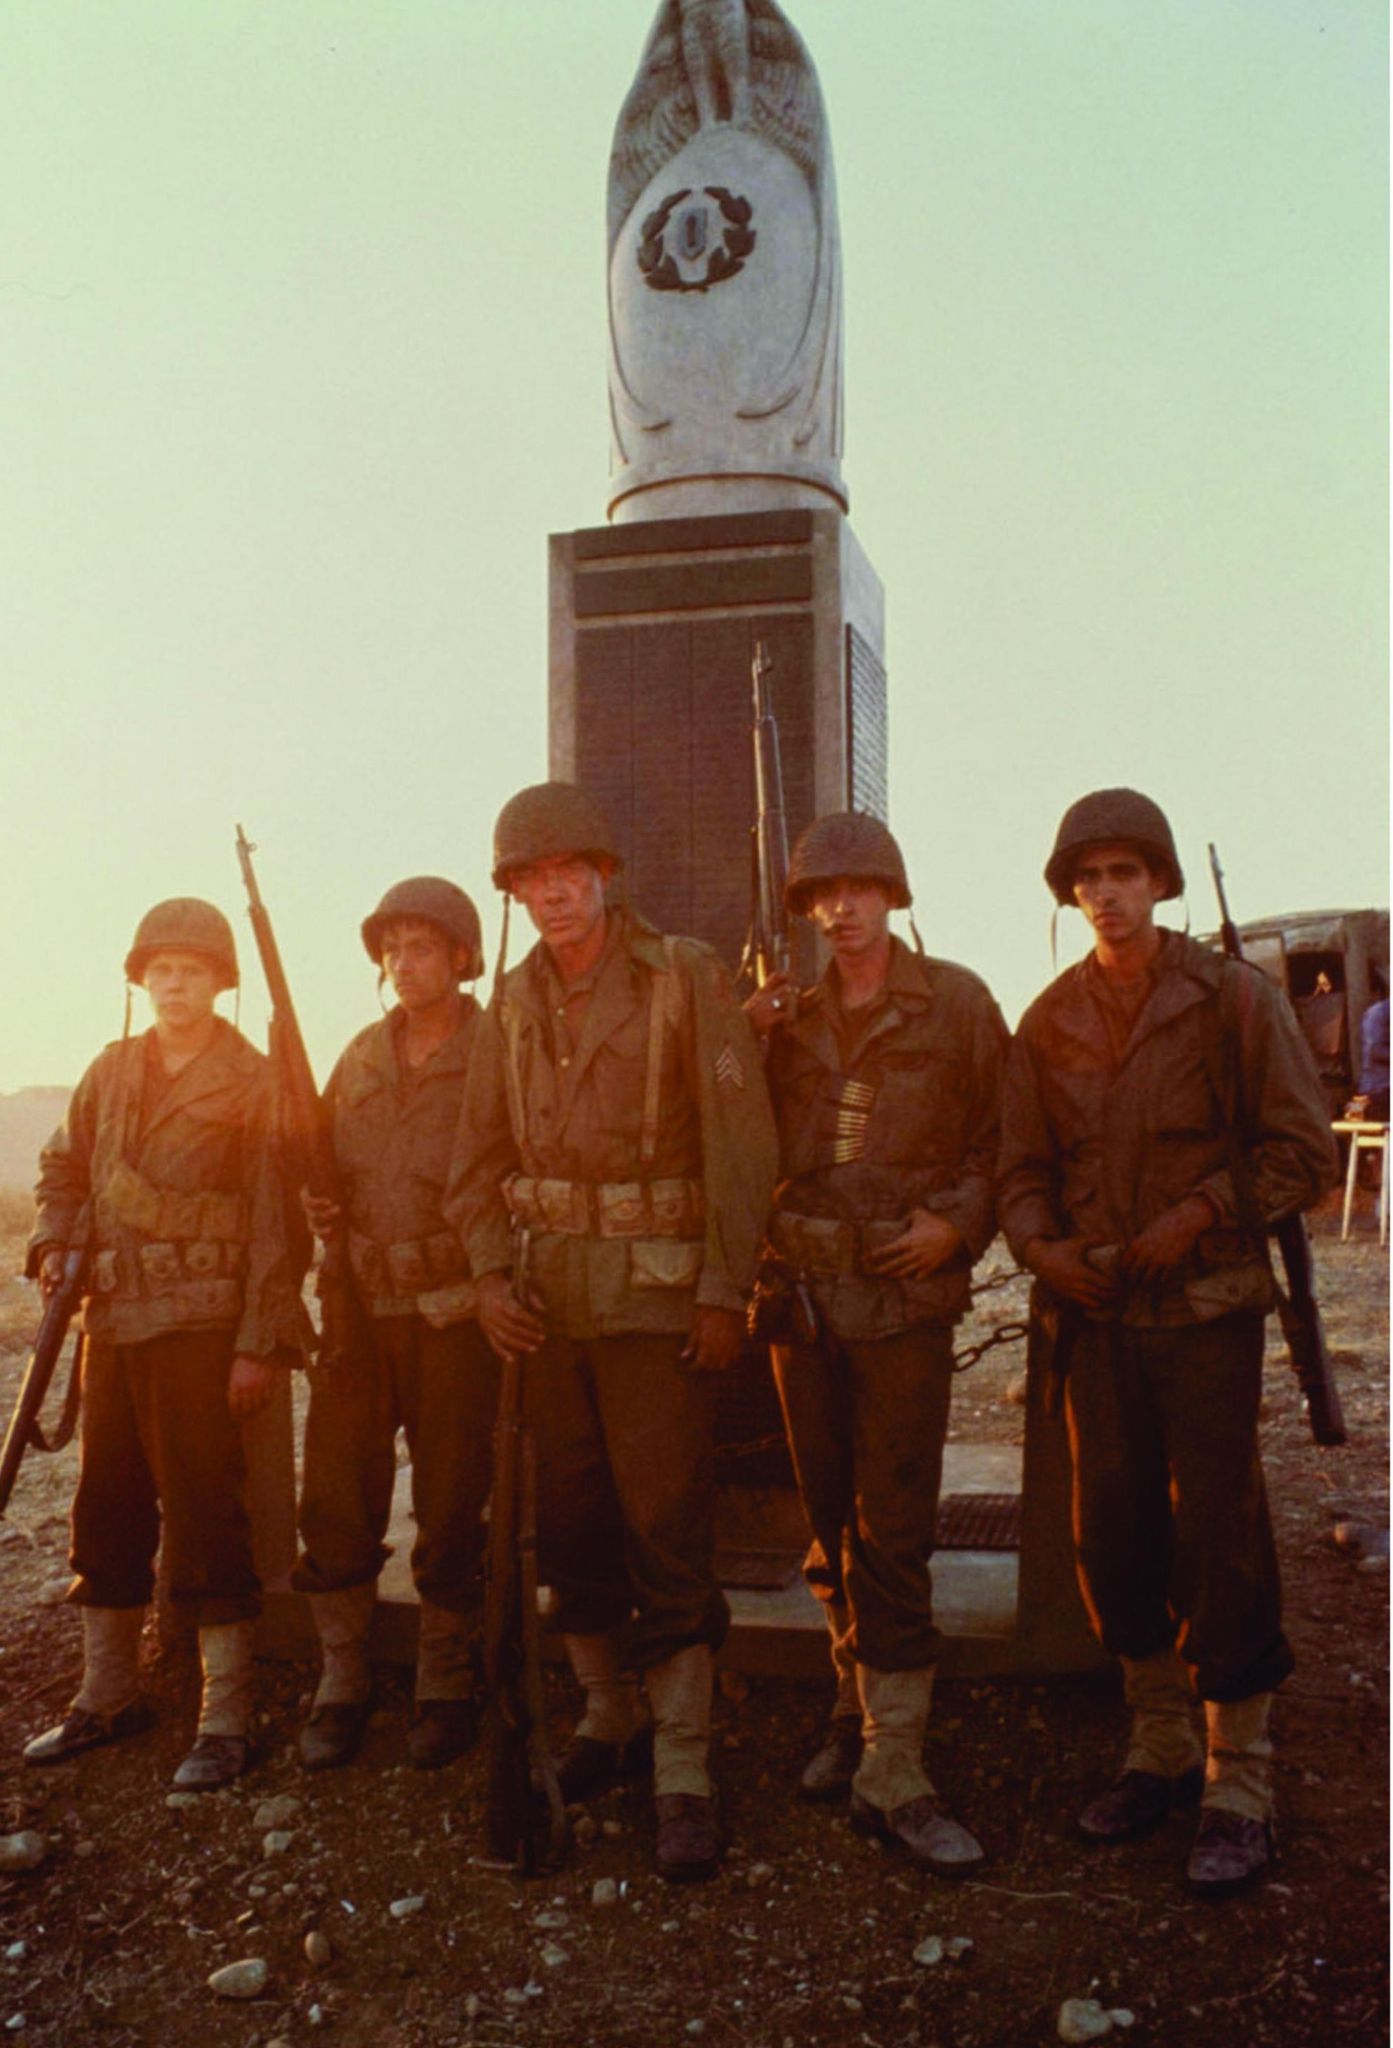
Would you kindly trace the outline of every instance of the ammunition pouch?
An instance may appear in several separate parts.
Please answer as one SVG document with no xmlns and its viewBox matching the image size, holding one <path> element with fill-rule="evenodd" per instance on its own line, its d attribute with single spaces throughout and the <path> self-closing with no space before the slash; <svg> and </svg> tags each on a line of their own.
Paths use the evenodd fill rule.
<svg viewBox="0 0 1393 2048">
<path fill-rule="evenodd" d="M 905 1232 L 905 1219 L 879 1220 L 858 1223 L 832 1218 L 811 1217 L 789 1210 L 775 1210 L 769 1232 L 775 1250 L 797 1271 L 816 1275 L 881 1277 L 871 1271 L 868 1260 Z"/>
<path fill-rule="evenodd" d="M 425 1237 L 384 1245 L 360 1233 L 350 1232 L 348 1241 L 349 1261 L 360 1292 L 366 1301 L 379 1297 L 413 1298 L 448 1289 L 467 1279 L 467 1259 L 455 1233 L 441 1230 Z"/>
<path fill-rule="evenodd" d="M 240 1194 L 217 1191 L 190 1193 L 159 1187 L 146 1180 L 125 1159 L 117 1162 L 101 1191 L 97 1205 L 99 1225 L 118 1224 L 154 1241 L 199 1241 L 245 1245 L 249 1230 L 246 1204 Z"/>
<path fill-rule="evenodd" d="M 678 1178 L 662 1178 L 645 1182 L 595 1183 L 514 1175 L 504 1182 L 503 1191 L 514 1228 L 549 1234 L 640 1240 L 690 1240 L 697 1255 L 696 1271 L 700 1270 L 701 1238 L 704 1227 L 704 1194 L 701 1182 Z M 635 1285 L 694 1285 L 695 1270 L 690 1280 L 639 1277 L 640 1258 L 634 1260 Z M 647 1254 L 654 1267 L 674 1265 L 671 1253 L 660 1256 Z"/>
</svg>

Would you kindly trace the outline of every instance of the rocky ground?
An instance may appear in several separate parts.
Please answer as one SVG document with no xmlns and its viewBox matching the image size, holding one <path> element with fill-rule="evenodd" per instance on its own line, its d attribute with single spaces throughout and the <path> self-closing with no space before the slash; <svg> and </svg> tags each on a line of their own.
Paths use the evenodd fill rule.
<svg viewBox="0 0 1393 2048">
<path fill-rule="evenodd" d="M 404 1677 L 386 1672 L 364 1756 L 350 1770 L 311 1780 L 299 1772 L 293 1744 L 310 1668 L 263 1665 L 259 1768 L 229 1793 L 170 1804 L 168 1780 L 191 1730 L 197 1685 L 187 1655 L 146 1640 L 155 1732 L 46 1774 L 19 1765 L 22 1740 L 57 1716 L 76 1678 L 76 1621 L 61 1601 L 73 1453 L 27 1463 L 0 1534 L 0 1833 L 30 1829 L 45 1845 L 37 1867 L 0 1878 L 0 2026 L 19 2048 L 271 2048 L 451 2048 L 507 2042 L 569 2048 L 706 2043 L 887 2048 L 1020 2048 L 1056 2040 L 1065 2000 L 1095 2000 L 1113 2033 L 1178 2048 L 1234 2043 L 1361 2044 L 1387 2040 L 1387 1564 L 1333 1540 L 1341 1523 L 1388 1527 L 1387 1262 L 1364 1214 L 1360 1237 L 1342 1246 L 1332 1216 L 1317 1224 L 1322 1293 L 1353 1440 L 1345 1450 L 1311 1448 L 1279 1348 L 1270 1351 L 1265 1447 L 1299 1669 L 1278 1707 L 1281 1864 L 1263 1894 L 1218 1904 L 1191 1901 L 1181 1883 L 1189 1824 L 1178 1820 L 1132 1851 L 1098 1854 L 1071 1833 L 1072 1816 L 1113 1762 L 1120 1715 L 1112 1682 L 942 1683 L 930 1757 L 946 1800 L 980 1831 L 992 1860 L 981 1881 L 950 1888 L 855 1838 L 841 1816 L 795 1805 L 789 1795 L 825 1705 L 817 1685 L 723 1676 L 716 1741 L 731 1854 L 714 1884 L 673 1891 L 650 1875 L 650 1824 L 639 1794 L 613 1794 L 586 1814 L 570 1866 L 525 1886 L 478 1864 L 481 1773 L 473 1757 L 430 1777 L 403 1767 Z M 1019 1349 L 995 1351 L 959 1383 L 955 1431 L 976 1441 L 1017 1436 Z M 15 1281 L 20 1216 L 13 1215 L 0 1254 L 0 1403 L 13 1399 L 33 1318 L 32 1296 Z M 207 1982 L 223 1965 L 257 1959 L 249 2000 L 221 1998 Z M 573 1705 L 565 1679 L 551 1676 L 558 1728 Z M 983 1297 L 984 1322 L 1010 1314 L 1015 1295 Z"/>
</svg>

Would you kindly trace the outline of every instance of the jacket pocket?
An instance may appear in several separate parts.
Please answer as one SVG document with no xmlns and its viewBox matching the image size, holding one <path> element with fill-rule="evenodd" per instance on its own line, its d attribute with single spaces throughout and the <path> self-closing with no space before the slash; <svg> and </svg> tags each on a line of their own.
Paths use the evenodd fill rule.
<svg viewBox="0 0 1393 2048">
<path fill-rule="evenodd" d="M 695 1286 L 704 1263 L 704 1243 L 666 1239 L 636 1239 L 630 1243 L 629 1283 L 635 1288 L 690 1288 Z"/>
</svg>

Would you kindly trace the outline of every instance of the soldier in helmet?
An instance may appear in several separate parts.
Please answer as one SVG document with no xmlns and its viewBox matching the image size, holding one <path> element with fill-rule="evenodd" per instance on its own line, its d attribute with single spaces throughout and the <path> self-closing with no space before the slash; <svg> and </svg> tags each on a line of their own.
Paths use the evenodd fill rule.
<svg viewBox="0 0 1393 2048">
<path fill-rule="evenodd" d="M 983 1854 L 969 1831 L 940 1812 L 921 1758 L 939 1646 L 927 1560 L 933 1544 L 952 1379 L 952 1328 L 968 1306 L 971 1268 L 994 1234 L 991 1181 L 1006 1030 L 991 994 L 969 971 L 910 950 L 889 930 L 890 912 L 912 902 L 900 847 L 878 818 L 845 812 L 819 818 L 796 843 L 785 892 L 789 909 L 814 921 L 832 955 L 821 981 L 799 998 L 776 978 L 752 1003 L 758 1021 L 771 1025 L 766 1072 L 779 1126 L 782 1176 L 769 1232 L 779 1271 L 798 1277 L 812 1299 L 818 1328 L 775 1330 L 774 1367 L 812 1542 L 804 1569 L 827 1619 L 837 1691 L 829 1729 L 800 1779 L 801 1797 L 830 1801 L 851 1795 L 853 1824 L 900 1844 L 927 1867 L 952 1876 L 973 1868 Z"/>
<path fill-rule="evenodd" d="M 1228 1893 L 1265 1872 L 1270 1847 L 1270 1697 L 1294 1663 L 1281 1623 L 1279 1579 L 1256 1439 L 1267 1311 L 1275 1299 L 1264 1228 L 1318 1199 L 1336 1175 L 1333 1142 L 1312 1061 L 1284 998 L 1264 976 L 1155 923 L 1156 905 L 1182 895 L 1183 879 L 1169 823 L 1154 801 L 1128 788 L 1085 795 L 1066 812 L 1044 875 L 1057 903 L 1082 909 L 1095 945 L 1026 1010 L 1009 1060 L 997 1202 L 1012 1249 L 1062 1313 L 1066 1405 L 1074 1460 L 1074 1526 L 1081 1587 L 1102 1646 L 1121 1659 L 1132 1730 L 1121 1776 L 1081 1814 L 1082 1832 L 1097 1843 L 1123 1842 L 1159 1824 L 1175 1806 L 1203 1800 L 1188 1876 L 1199 1893 Z M 1191 1717 L 1196 1692 L 1207 1723 L 1207 1762 Z"/>
<path fill-rule="evenodd" d="M 91 1249 L 80 1475 L 72 1513 L 72 1599 L 82 1609 L 83 1682 L 63 1722 L 29 1742 L 26 1761 L 46 1765 L 143 1730 L 153 1719 L 140 1694 L 137 1650 L 160 1543 L 173 1612 L 198 1629 L 204 1683 L 196 1740 L 174 1776 L 182 1788 L 215 1789 L 239 1775 L 248 1763 L 253 1624 L 261 1603 L 243 1494 L 244 1458 L 239 1424 L 269 1401 L 276 1371 L 299 1360 L 309 1338 L 283 1188 L 272 1146 L 267 1060 L 213 1009 L 216 996 L 239 980 L 233 935 L 219 910 L 195 898 L 155 905 L 141 921 L 125 965 L 127 983 L 144 986 L 154 1013 L 153 1029 L 108 1045 L 78 1083 L 64 1124 L 43 1151 L 27 1270 L 50 1293 L 61 1276 L 64 1245 L 84 1233 Z"/>
<path fill-rule="evenodd" d="M 474 1291 L 459 1240 L 443 1219 L 441 1203 L 460 1101 L 481 1021 L 479 1006 L 459 985 L 482 972 L 481 927 L 472 899 L 450 881 L 422 876 L 393 885 L 361 926 L 364 948 L 397 999 L 390 1012 L 351 1040 L 325 1092 L 346 1215 L 327 1204 L 310 1204 L 315 1228 L 346 1250 L 362 1318 L 358 1357 L 342 1365 L 312 1368 L 301 1517 L 304 1552 L 293 1582 L 308 1594 L 323 1653 L 322 1675 L 299 1745 L 307 1768 L 338 1767 L 356 1753 L 370 1708 L 371 1674 L 366 1647 L 392 1502 L 397 1428 L 404 1427 L 410 1449 L 416 1534 L 411 1562 L 421 1608 L 415 1703 L 407 1735 L 408 1759 L 419 1768 L 442 1766 L 470 1746 L 478 1726 L 470 1627 L 479 1605 L 483 1512 L 490 1484 L 491 1429 L 497 1393 L 497 1363 L 474 1318 Z"/>
<path fill-rule="evenodd" d="M 564 1796 L 578 1800 L 613 1783 L 632 1757 L 641 1673 L 653 1719 L 658 1871 L 671 1880 L 707 1878 L 716 1868 L 720 1847 L 707 1760 L 712 1663 L 729 1618 L 713 1565 L 713 1376 L 735 1361 L 775 1168 L 775 1138 L 757 1050 L 715 954 L 694 940 L 666 938 L 605 895 L 620 860 L 602 811 L 581 789 L 555 782 L 524 790 L 505 806 L 496 824 L 494 882 L 527 907 L 540 941 L 502 983 L 466 1083 L 447 1211 L 459 1228 L 477 1280 L 481 1326 L 502 1356 L 528 1354 L 524 1397 L 539 1456 L 540 1575 L 559 1593 L 559 1621 L 586 1698 L 585 1715 L 559 1766 Z"/>
</svg>

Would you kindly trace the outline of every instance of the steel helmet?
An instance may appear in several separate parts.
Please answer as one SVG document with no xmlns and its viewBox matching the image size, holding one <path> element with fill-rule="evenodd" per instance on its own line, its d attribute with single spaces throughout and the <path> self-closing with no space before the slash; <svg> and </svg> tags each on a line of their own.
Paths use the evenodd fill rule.
<svg viewBox="0 0 1393 2048">
<path fill-rule="evenodd" d="M 906 908 L 913 902 L 901 849 L 884 822 L 870 814 L 842 812 L 819 817 L 799 836 L 792 853 L 784 892 L 787 909 L 797 914 L 807 914 L 816 887 L 842 876 L 861 881 L 876 881 L 887 887 L 891 908 Z"/>
<path fill-rule="evenodd" d="M 1182 896 L 1184 881 L 1169 822 L 1158 805 L 1145 795 L 1126 787 L 1095 791 L 1079 799 L 1064 813 L 1044 875 L 1059 905 L 1073 905 L 1073 875 L 1079 854 L 1090 845 L 1123 843 L 1135 846 L 1166 879 L 1162 901 Z"/>
<path fill-rule="evenodd" d="M 460 978 L 472 981 L 482 974 L 484 965 L 480 918 L 471 897 L 454 883 L 440 877 L 420 876 L 399 882 L 388 889 L 373 912 L 362 922 L 361 933 L 366 951 L 375 964 L 381 966 L 383 931 L 390 921 L 414 918 L 439 928 L 453 944 L 464 949 L 469 957 Z"/>
<path fill-rule="evenodd" d="M 150 959 L 159 952 L 180 951 L 198 955 L 208 960 L 218 972 L 218 991 L 238 986 L 239 976 L 234 936 L 226 917 L 212 904 L 197 898 L 174 898 L 156 904 L 141 918 L 125 962 L 125 978 L 130 984 L 142 984 Z"/>
<path fill-rule="evenodd" d="M 509 889 L 512 872 L 537 860 L 576 856 L 623 866 L 603 809 L 589 793 L 571 783 L 552 781 L 524 788 L 504 805 L 495 825 L 492 879 L 497 889 Z"/>
</svg>

